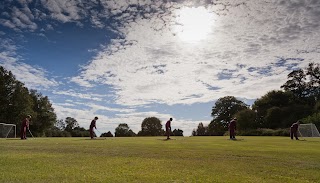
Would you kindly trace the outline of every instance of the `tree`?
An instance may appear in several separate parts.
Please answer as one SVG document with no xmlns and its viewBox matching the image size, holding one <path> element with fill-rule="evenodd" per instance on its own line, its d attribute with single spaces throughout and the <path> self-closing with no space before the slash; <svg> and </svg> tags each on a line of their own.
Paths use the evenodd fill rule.
<svg viewBox="0 0 320 183">
<path fill-rule="evenodd" d="M 315 124 L 318 129 L 320 129 L 320 112 L 316 113 L 315 113 L 311 115 L 306 117 L 307 118 L 302 119 L 302 122 L 305 123 L 311 123 Z"/>
<path fill-rule="evenodd" d="M 197 128 L 196 132 L 197 136 L 206 136 L 207 135 L 207 131 L 205 125 L 204 127 L 203 123 L 200 122 Z"/>
<path fill-rule="evenodd" d="M 129 127 L 126 123 L 123 123 L 119 124 L 117 128 L 115 130 L 115 137 L 132 137 L 137 135 L 129 128 Z"/>
<path fill-rule="evenodd" d="M 64 131 L 66 127 L 66 124 L 64 120 L 62 119 L 58 120 L 57 120 L 55 124 L 55 128 L 56 126 L 59 130 Z"/>
<path fill-rule="evenodd" d="M 33 122 L 32 129 L 34 133 L 38 136 L 43 136 L 44 134 L 45 129 L 47 129 L 53 127 L 56 122 L 57 118 L 51 103 L 50 102 L 47 96 L 42 96 L 42 94 L 37 92 L 36 90 L 30 90 L 30 95 L 33 101 L 33 110 L 36 115 L 32 118 Z"/>
<path fill-rule="evenodd" d="M 311 63 L 310 62 L 308 66 L 305 70 L 301 69 L 295 70 L 288 74 L 288 80 L 285 84 L 281 86 L 285 91 L 289 91 L 293 93 L 298 97 L 308 101 L 309 105 L 314 105 L 317 100 L 319 100 L 320 96 L 320 64 Z"/>
<path fill-rule="evenodd" d="M 158 136 L 162 135 L 162 126 L 161 122 L 158 118 L 154 117 L 149 117 L 144 119 L 141 125 L 141 132 L 139 132 L 140 135 L 145 136 Z"/>
<path fill-rule="evenodd" d="M 23 83 L 17 80 L 12 73 L 13 72 L 8 71 L 1 66 L 0 67 L 0 121 L 7 123 L 12 123 L 17 125 L 17 131 L 20 131 L 21 122 L 23 118 L 27 115 L 34 115 L 32 108 L 32 102 L 31 98 L 29 94 L 29 90 L 25 87 Z"/>
<path fill-rule="evenodd" d="M 99 136 L 102 137 L 113 137 L 113 135 L 109 130 L 107 133 L 103 133 Z"/>
<path fill-rule="evenodd" d="M 67 117 L 65 120 L 66 126 L 65 131 L 71 132 L 74 128 L 79 126 L 79 125 L 76 119 L 75 119 L 71 117 Z"/>
<path fill-rule="evenodd" d="M 273 129 L 278 128 L 281 126 L 281 122 L 285 117 L 283 110 L 279 107 L 274 106 L 274 107 L 269 108 L 265 117 L 265 123 L 264 127 Z"/>
<path fill-rule="evenodd" d="M 307 89 L 306 76 L 305 72 L 301 69 L 297 69 L 299 70 L 295 70 L 288 74 L 288 81 L 283 85 L 280 87 L 282 88 L 286 91 L 290 91 L 300 98 L 304 97 L 308 95 Z"/>
<path fill-rule="evenodd" d="M 313 63 L 309 63 L 308 67 L 307 68 L 306 74 L 309 80 L 309 82 L 307 84 L 309 91 L 310 91 L 311 97 L 314 97 L 316 101 L 319 100 L 320 100 L 320 66 L 319 62 L 318 64 Z"/>
<path fill-rule="evenodd" d="M 259 125 L 257 122 L 257 116 L 256 112 L 250 109 L 244 109 L 236 114 L 237 120 L 237 129 L 240 130 L 256 129 Z"/>
<path fill-rule="evenodd" d="M 77 127 L 74 128 L 71 132 L 71 136 L 74 137 L 89 137 L 90 135 L 90 134 L 89 130 L 86 130 L 85 128 L 77 126 Z"/>
<path fill-rule="evenodd" d="M 174 129 L 173 132 L 173 136 L 183 136 L 183 130 L 178 129 Z"/>
<path fill-rule="evenodd" d="M 192 135 L 193 136 L 197 136 L 196 130 L 194 129 L 193 128 Z"/>
<path fill-rule="evenodd" d="M 17 80 L 11 72 L 6 70 L 0 65 L 0 121 L 7 123 L 12 123 L 17 125 L 17 131 L 19 132 L 21 124 L 22 119 L 27 115 L 31 115 L 32 117 L 30 124 L 30 128 L 35 136 L 43 136 L 45 131 L 53 126 L 56 121 L 56 115 L 53 109 L 48 97 L 45 97 L 38 93 L 34 90 L 29 91 L 28 87 L 25 87 L 23 83 Z"/>
<path fill-rule="evenodd" d="M 270 91 L 265 95 L 255 101 L 253 105 L 253 110 L 257 112 L 257 119 L 258 127 L 265 128 L 285 128 L 292 124 L 291 123 L 307 116 L 311 114 L 312 108 L 307 101 L 297 96 L 290 91 L 286 92 L 280 91 Z"/>
<path fill-rule="evenodd" d="M 209 125 L 208 128 L 209 128 L 209 132 L 211 135 L 214 134 L 218 134 L 220 135 L 224 133 L 228 128 L 228 124 L 235 115 L 238 112 L 245 109 L 248 109 L 248 105 L 247 105 L 241 101 L 232 96 L 225 96 L 227 97 L 220 98 L 218 99 L 212 109 L 211 115 L 213 119 Z"/>
</svg>

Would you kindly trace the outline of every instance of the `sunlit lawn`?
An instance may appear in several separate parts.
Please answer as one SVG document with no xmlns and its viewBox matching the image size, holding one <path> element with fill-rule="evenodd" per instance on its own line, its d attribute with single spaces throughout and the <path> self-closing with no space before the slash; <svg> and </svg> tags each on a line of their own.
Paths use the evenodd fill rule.
<svg viewBox="0 0 320 183">
<path fill-rule="evenodd" d="M 164 137 L 137 137 L 135 138 L 111 138 L 95 140 L 88 140 L 84 138 L 39 138 L 23 141 L 15 139 L 0 139 L 0 182 L 87 182 L 142 182 L 146 183 L 153 182 L 234 182 L 320 182 L 320 138 L 309 138 L 305 141 L 292 141 L 288 138 L 282 137 L 239 137 L 244 140 L 234 141 L 227 140 L 227 137 L 173 137 L 177 140 L 163 141 Z"/>
</svg>

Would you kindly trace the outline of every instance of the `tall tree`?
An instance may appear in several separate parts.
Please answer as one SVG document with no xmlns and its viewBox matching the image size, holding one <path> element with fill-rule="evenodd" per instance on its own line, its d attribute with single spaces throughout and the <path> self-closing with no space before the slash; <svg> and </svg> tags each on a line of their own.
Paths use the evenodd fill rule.
<svg viewBox="0 0 320 183">
<path fill-rule="evenodd" d="M 228 129 L 228 123 L 235 115 L 238 112 L 245 109 L 248 109 L 248 105 L 241 101 L 236 99 L 234 96 L 227 96 L 218 99 L 212 109 L 211 115 L 213 119 L 209 125 L 209 133 L 219 135 Z"/>
<path fill-rule="evenodd" d="M 52 127 L 56 120 L 56 115 L 47 96 L 45 97 L 38 93 L 34 90 L 29 91 L 28 87 L 25 87 L 23 83 L 17 80 L 11 72 L 6 70 L 0 65 L 0 121 L 7 123 L 12 123 L 17 125 L 17 131 L 21 130 L 20 129 L 22 119 L 27 115 L 31 115 L 32 117 L 30 124 L 30 128 L 33 132 L 34 135 L 40 136 L 44 135 L 44 131 Z"/>
<path fill-rule="evenodd" d="M 320 101 L 320 66 L 319 62 L 318 64 L 313 63 L 309 63 L 308 67 L 307 68 L 306 74 L 309 80 L 309 82 L 307 83 L 309 91 L 310 91 L 311 96 L 315 98 L 316 101 Z"/>
<path fill-rule="evenodd" d="M 37 92 L 36 90 L 31 90 L 30 94 L 33 100 L 33 110 L 36 114 L 33 119 L 33 123 L 32 128 L 35 133 L 39 136 L 43 136 L 46 128 L 47 129 L 53 127 L 56 122 L 56 115 L 52 106 L 52 105 L 47 96 L 42 96 L 42 94 Z"/>
<path fill-rule="evenodd" d="M 266 128 L 285 128 L 289 126 L 292 122 L 298 120 L 307 116 L 312 112 L 312 107 L 308 104 L 306 100 L 300 98 L 290 91 L 286 92 L 280 91 L 270 91 L 265 95 L 255 101 L 253 105 L 253 110 L 257 112 L 257 120 L 259 127 Z"/>
<path fill-rule="evenodd" d="M 236 114 L 237 120 L 237 129 L 240 130 L 256 129 L 259 125 L 257 121 L 257 116 L 256 112 L 250 109 L 246 109 L 241 111 Z"/>
<path fill-rule="evenodd" d="M 299 70 L 295 70 L 288 74 L 288 78 L 287 82 L 283 85 L 280 87 L 282 88 L 286 91 L 290 91 L 292 92 L 299 97 L 304 97 L 308 95 L 306 79 L 306 75 L 304 71 L 301 69 L 297 69 Z"/>
<path fill-rule="evenodd" d="M 17 80 L 11 72 L 6 70 L 0 65 L 0 121 L 6 123 L 11 123 L 17 125 L 17 131 L 21 130 L 20 129 L 22 119 L 27 115 L 34 115 L 32 108 L 33 103 L 31 98 L 29 94 L 29 90 L 24 86 L 24 84 Z"/>
<path fill-rule="evenodd" d="M 143 120 L 141 126 L 141 132 L 138 134 L 145 136 L 157 136 L 162 135 L 162 126 L 161 122 L 158 118 L 154 117 L 148 117 Z"/>
</svg>

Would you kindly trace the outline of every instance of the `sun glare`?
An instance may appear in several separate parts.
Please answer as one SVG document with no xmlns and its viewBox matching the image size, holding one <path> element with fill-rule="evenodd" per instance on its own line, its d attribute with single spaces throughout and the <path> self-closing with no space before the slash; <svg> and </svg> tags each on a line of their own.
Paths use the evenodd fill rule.
<svg viewBox="0 0 320 183">
<path fill-rule="evenodd" d="M 211 32 L 214 18 L 212 13 L 209 12 L 206 8 L 202 7 L 193 8 L 185 7 L 177 12 L 176 16 L 176 20 L 178 24 L 175 28 L 175 31 L 177 35 L 180 39 L 184 41 L 189 42 L 199 41 L 205 39 L 210 32 Z"/>
</svg>

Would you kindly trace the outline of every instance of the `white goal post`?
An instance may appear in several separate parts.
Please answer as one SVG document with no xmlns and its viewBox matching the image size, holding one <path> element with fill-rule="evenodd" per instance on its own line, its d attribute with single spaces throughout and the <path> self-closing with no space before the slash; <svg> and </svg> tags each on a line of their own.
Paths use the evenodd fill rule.
<svg viewBox="0 0 320 183">
<path fill-rule="evenodd" d="M 16 138 L 16 126 L 17 125 L 13 124 L 0 123 L 0 138 Z"/>
<path fill-rule="evenodd" d="M 303 137 L 320 137 L 320 134 L 316 126 L 314 125 L 316 124 L 310 123 L 308 124 L 300 124 L 299 129 L 298 127 L 299 133 L 299 135 Z"/>
</svg>

